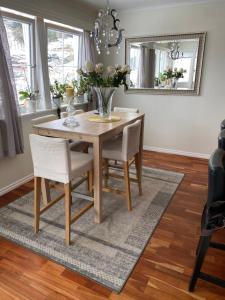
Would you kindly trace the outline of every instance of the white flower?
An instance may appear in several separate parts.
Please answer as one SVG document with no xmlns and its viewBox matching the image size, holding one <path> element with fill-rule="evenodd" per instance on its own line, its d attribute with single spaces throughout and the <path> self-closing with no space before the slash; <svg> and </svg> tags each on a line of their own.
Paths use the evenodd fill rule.
<svg viewBox="0 0 225 300">
<path fill-rule="evenodd" d="M 96 73 L 103 73 L 104 69 L 103 64 L 102 63 L 98 63 L 97 65 L 96 63 L 95 69 Z"/>
<path fill-rule="evenodd" d="M 129 65 L 125 65 L 121 68 L 121 72 L 125 73 L 129 73 L 128 74 L 132 71 L 131 70 L 130 68 Z"/>
<path fill-rule="evenodd" d="M 116 70 L 115 67 L 111 66 L 108 66 L 107 69 L 107 73 L 111 75 L 113 75 L 114 74 Z"/>
<path fill-rule="evenodd" d="M 121 65 L 117 65 L 119 64 L 115 65 L 115 69 L 117 70 L 121 70 L 122 66 L 121 68 Z"/>
<path fill-rule="evenodd" d="M 86 62 L 85 67 L 86 71 L 89 73 L 94 71 L 94 66 L 92 62 L 91 61 L 87 61 L 89 62 Z"/>
</svg>

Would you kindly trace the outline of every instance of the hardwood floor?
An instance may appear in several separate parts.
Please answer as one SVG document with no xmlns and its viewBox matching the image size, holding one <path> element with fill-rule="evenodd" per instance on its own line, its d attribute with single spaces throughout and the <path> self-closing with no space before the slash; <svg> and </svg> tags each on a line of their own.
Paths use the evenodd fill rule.
<svg viewBox="0 0 225 300">
<path fill-rule="evenodd" d="M 181 299 L 194 299 L 198 300 L 209 299 L 225 299 L 225 290 L 212 284 L 199 280 L 197 284 L 195 293 L 189 293 L 187 289 L 195 258 L 195 251 L 199 235 L 201 213 L 207 194 L 207 164 L 206 160 L 152 152 L 144 152 L 144 164 L 148 166 L 185 173 L 185 176 L 155 232 L 136 266 L 123 290 L 120 294 L 116 294 L 88 279 L 66 269 L 62 266 L 4 239 L 0 239 L 0 300 L 22 299 L 37 300 L 41 299 L 56 300 L 72 299 L 93 300 L 109 299 L 114 300 L 136 300 L 158 299 L 162 300 Z M 225 253 L 214 249 L 210 249 L 206 258 L 203 270 L 225 279 Z M 31 190 L 33 186 L 32 181 L 0 198 L 0 204 L 4 205 Z M 221 231 L 216 234 L 215 239 L 225 243 L 225 232 Z"/>
</svg>

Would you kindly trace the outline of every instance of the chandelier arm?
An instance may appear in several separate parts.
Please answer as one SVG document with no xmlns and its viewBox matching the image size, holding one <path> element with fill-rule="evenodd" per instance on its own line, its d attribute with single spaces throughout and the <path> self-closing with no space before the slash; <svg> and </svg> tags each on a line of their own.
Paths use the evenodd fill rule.
<svg viewBox="0 0 225 300">
<path fill-rule="evenodd" d="M 114 43 L 113 44 L 109 43 L 108 46 L 109 48 L 118 46 L 121 42 L 122 40 L 122 32 L 126 30 L 123 29 L 120 29 L 119 31 L 119 35 L 117 41 Z"/>
</svg>

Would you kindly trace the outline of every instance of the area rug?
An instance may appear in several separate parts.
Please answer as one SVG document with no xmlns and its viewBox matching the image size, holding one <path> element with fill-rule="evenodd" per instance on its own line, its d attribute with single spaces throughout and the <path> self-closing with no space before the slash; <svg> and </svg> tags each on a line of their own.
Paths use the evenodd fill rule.
<svg viewBox="0 0 225 300">
<path fill-rule="evenodd" d="M 94 224 L 94 209 L 91 209 L 82 216 L 77 222 L 72 225 L 72 245 L 68 247 L 64 245 L 64 209 L 63 200 L 55 205 L 42 215 L 40 229 L 40 233 L 36 236 L 33 232 L 33 192 L 29 193 L 6 206 L 0 209 L 0 235 L 10 240 L 28 248 L 57 262 L 72 270 L 77 272 L 103 285 L 116 292 L 120 292 L 127 280 L 155 229 L 159 221 L 183 177 L 183 174 L 156 169 L 148 168 L 143 168 L 143 196 L 139 197 L 136 183 L 131 184 L 133 210 L 128 212 L 125 199 L 121 196 L 108 193 L 103 193 L 103 222 L 100 224 Z M 72 208 L 74 212 L 86 205 L 88 200 L 83 200 L 73 196 L 73 203 Z M 110 185 L 114 185 L 123 189 L 123 182 L 115 179 L 110 180 Z M 78 189 L 85 191 L 86 183 Z"/>
</svg>

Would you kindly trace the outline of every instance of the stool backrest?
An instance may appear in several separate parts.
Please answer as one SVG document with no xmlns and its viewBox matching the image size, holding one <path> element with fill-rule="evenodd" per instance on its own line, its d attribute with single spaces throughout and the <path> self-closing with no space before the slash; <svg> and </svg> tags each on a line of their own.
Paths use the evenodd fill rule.
<svg viewBox="0 0 225 300">
<path fill-rule="evenodd" d="M 47 115 L 33 119 L 31 121 L 32 125 L 37 125 L 39 124 L 48 122 L 58 119 L 58 117 L 57 116 L 53 114 L 48 114 L 50 115 Z"/>
<path fill-rule="evenodd" d="M 114 107 L 114 112 L 123 112 L 138 113 L 139 111 L 139 109 L 135 108 L 131 108 L 119 107 Z"/>
<path fill-rule="evenodd" d="M 67 118 L 68 117 L 68 113 L 66 112 L 61 112 L 60 115 L 61 118 Z M 79 114 L 84 113 L 84 110 L 82 109 L 78 109 L 76 110 L 75 111 L 75 115 Z"/>
<path fill-rule="evenodd" d="M 68 141 L 64 139 L 48 137 L 32 134 L 30 134 L 30 142 L 34 171 L 34 176 L 41 177 L 55 181 L 58 181 L 64 183 L 68 183 L 71 178 L 71 161 L 69 149 L 69 145 Z"/>
<path fill-rule="evenodd" d="M 137 153 L 139 152 L 140 140 L 141 122 L 142 121 L 138 120 L 132 124 L 125 127 L 124 127 L 123 131 L 122 150 L 122 157 L 124 161 L 125 161 L 131 158 Z"/>
</svg>

